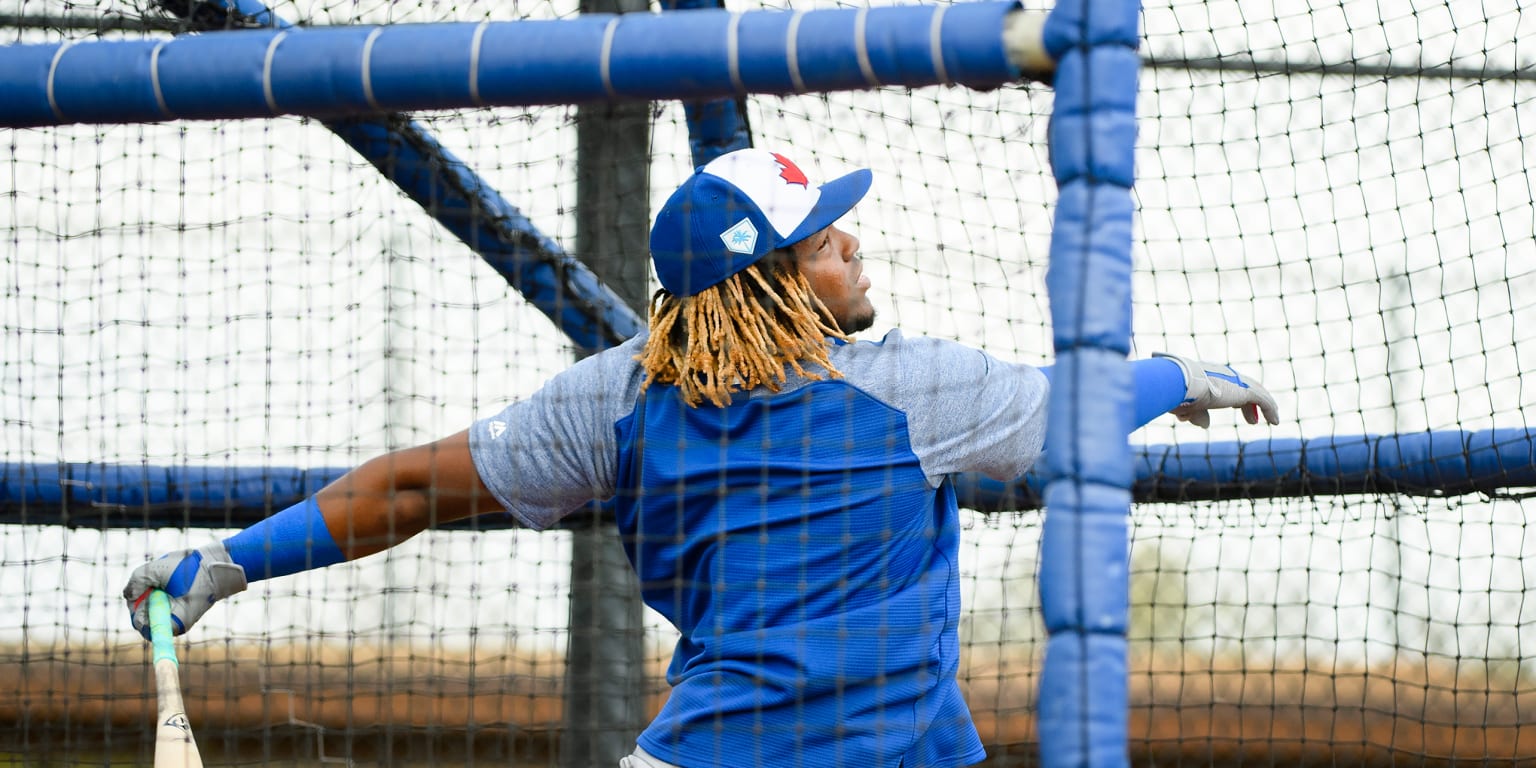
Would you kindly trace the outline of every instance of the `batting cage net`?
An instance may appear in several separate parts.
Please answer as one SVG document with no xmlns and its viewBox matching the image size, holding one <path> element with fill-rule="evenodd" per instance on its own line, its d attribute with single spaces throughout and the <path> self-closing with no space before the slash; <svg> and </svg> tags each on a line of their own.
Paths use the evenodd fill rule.
<svg viewBox="0 0 1536 768">
<path fill-rule="evenodd" d="M 1516 41 L 1536 31 L 1513 0 L 1394 3 L 1172 0 L 1143 8 L 1135 194 L 1133 358 L 1162 351 L 1231 364 L 1276 394 L 1283 423 L 1250 427 L 1228 410 L 1206 432 L 1164 416 L 1132 435 L 1138 470 L 1130 552 L 1129 753 L 1136 764 L 1512 764 L 1536 752 L 1536 539 L 1525 489 L 1536 484 L 1527 425 L 1536 406 L 1536 152 L 1526 135 L 1536 118 L 1536 87 Z M 536 252 L 597 266 L 622 299 L 607 332 L 632 331 L 650 293 L 644 225 L 699 158 L 682 103 L 432 110 L 380 121 L 416 138 L 369 158 L 353 123 L 306 117 L 6 128 L 0 204 L 0 466 L 0 690 L 0 765 L 151 764 L 155 683 L 120 593 L 130 571 L 152 556 L 230 535 L 370 457 L 452 434 L 532 392 L 599 344 L 561 324 L 574 298 L 539 306 L 456 228 L 453 205 L 423 204 L 389 177 L 401 147 L 457 162 L 509 206 L 489 214 Z M 621 556 L 594 575 L 583 531 L 530 532 L 487 516 L 355 562 L 263 582 L 213 608 L 179 644 L 189 719 L 210 764 L 572 764 L 572 734 L 634 740 L 633 726 L 569 704 L 592 677 L 625 678 L 641 725 L 662 704 L 675 632 L 655 613 L 613 632 L 572 603 L 637 605 Z M 990 90 L 935 86 L 748 98 L 722 112 L 755 145 L 794 155 L 814 179 L 870 167 L 875 186 L 844 224 L 859 236 L 879 318 L 864 340 L 894 329 L 963 342 L 1010 361 L 1046 365 L 1055 354 L 1045 285 L 1057 192 L 1046 143 L 1055 95 L 1049 83 L 1023 81 Z M 1043 515 L 1034 481 L 980 486 L 962 478 L 962 687 L 993 766 L 1038 763 L 1037 700 L 1045 640 L 1036 585 Z M 155 40 L 243 25 L 197 4 L 0 0 L 0 39 L 13 48 L 60 41 Z M 573 18 L 584 11 L 657 10 L 556 2 L 335 3 L 275 3 L 265 26 L 387 25 Z M 638 664 L 594 670 L 571 658 L 593 636 L 638 650 Z M 641 205 L 590 211 L 614 198 Z"/>
</svg>

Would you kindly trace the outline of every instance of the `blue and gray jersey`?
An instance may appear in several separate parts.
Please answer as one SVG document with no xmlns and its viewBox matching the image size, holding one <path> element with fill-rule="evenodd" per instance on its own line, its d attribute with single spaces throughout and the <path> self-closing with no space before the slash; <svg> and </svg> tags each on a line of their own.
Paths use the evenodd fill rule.
<svg viewBox="0 0 1536 768">
<path fill-rule="evenodd" d="M 483 481 L 521 524 L 540 530 L 593 499 L 609 499 L 646 602 L 682 633 L 667 675 L 673 689 L 663 710 L 639 739 L 649 753 L 680 766 L 966 765 L 985 756 L 958 687 L 958 527 L 956 499 L 946 476 L 968 470 L 1007 480 L 1022 474 L 1039 454 L 1044 436 L 1047 380 L 1036 368 L 1003 362 L 970 347 L 892 332 L 879 343 L 859 342 L 834 347 L 830 357 L 843 379 L 793 379 L 777 394 L 764 389 L 739 395 L 728 407 L 687 407 L 671 386 L 652 386 L 641 399 L 640 338 L 585 360 L 552 379 L 538 393 L 471 427 L 471 452 Z"/>
</svg>

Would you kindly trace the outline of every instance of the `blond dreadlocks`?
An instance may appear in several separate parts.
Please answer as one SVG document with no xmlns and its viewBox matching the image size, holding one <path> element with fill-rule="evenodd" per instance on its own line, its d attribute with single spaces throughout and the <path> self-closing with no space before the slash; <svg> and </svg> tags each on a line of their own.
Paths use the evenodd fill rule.
<svg viewBox="0 0 1536 768">
<path fill-rule="evenodd" d="M 798 375 L 818 381 L 824 377 L 805 369 L 803 362 L 821 366 L 831 378 L 842 378 L 829 360 L 830 338 L 849 340 L 786 253 L 776 252 L 695 296 L 680 297 L 660 289 L 653 298 L 650 310 L 650 336 L 638 358 L 647 373 L 642 390 L 654 383 L 677 385 L 685 402 L 695 408 L 706 399 L 718 407 L 729 405 L 732 394 L 763 386 L 778 393 L 791 367 Z"/>
</svg>

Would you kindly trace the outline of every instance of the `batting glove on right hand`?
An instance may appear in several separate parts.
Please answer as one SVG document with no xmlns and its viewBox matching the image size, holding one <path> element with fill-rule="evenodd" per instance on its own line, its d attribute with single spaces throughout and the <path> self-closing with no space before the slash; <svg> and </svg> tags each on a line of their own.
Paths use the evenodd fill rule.
<svg viewBox="0 0 1536 768">
<path fill-rule="evenodd" d="M 1154 357 L 1170 359 L 1183 369 L 1186 382 L 1186 396 L 1183 402 L 1170 412 L 1179 418 L 1202 428 L 1208 428 L 1210 424 L 1209 411 L 1214 408 L 1240 408 L 1248 424 L 1258 424 L 1260 413 L 1271 426 L 1279 423 L 1278 406 L 1272 395 L 1258 381 L 1245 379 L 1229 365 L 1204 362 L 1163 353 L 1154 353 Z"/>
<path fill-rule="evenodd" d="M 243 591 L 248 587 L 243 567 L 232 562 L 223 544 L 216 542 L 199 548 L 182 550 L 168 554 L 139 566 L 132 574 L 122 593 L 132 614 L 132 625 L 149 640 L 148 595 L 152 589 L 161 589 L 169 595 L 174 636 L 183 634 L 217 601 Z"/>
</svg>

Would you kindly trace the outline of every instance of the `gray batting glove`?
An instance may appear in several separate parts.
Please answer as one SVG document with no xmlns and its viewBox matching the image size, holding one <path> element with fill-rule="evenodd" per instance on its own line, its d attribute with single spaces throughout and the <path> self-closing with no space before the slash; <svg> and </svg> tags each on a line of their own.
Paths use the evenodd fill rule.
<svg viewBox="0 0 1536 768">
<path fill-rule="evenodd" d="M 1210 424 L 1209 410 L 1216 408 L 1240 408 L 1248 424 L 1258 424 L 1260 413 L 1271 426 L 1279 423 L 1278 406 L 1272 395 L 1257 381 L 1245 379 L 1229 365 L 1204 362 L 1163 353 L 1154 353 L 1154 357 L 1166 358 L 1178 364 L 1184 371 L 1186 383 L 1186 396 L 1183 402 L 1170 412 L 1182 420 L 1207 429 Z"/>
<path fill-rule="evenodd" d="M 232 562 L 224 544 L 217 542 L 202 547 L 177 551 L 139 566 L 131 575 L 122 593 L 132 614 L 132 625 L 149 640 L 148 595 L 152 589 L 161 589 L 169 595 L 174 635 L 182 635 L 217 601 L 243 591 L 248 587 L 243 567 Z"/>
</svg>

